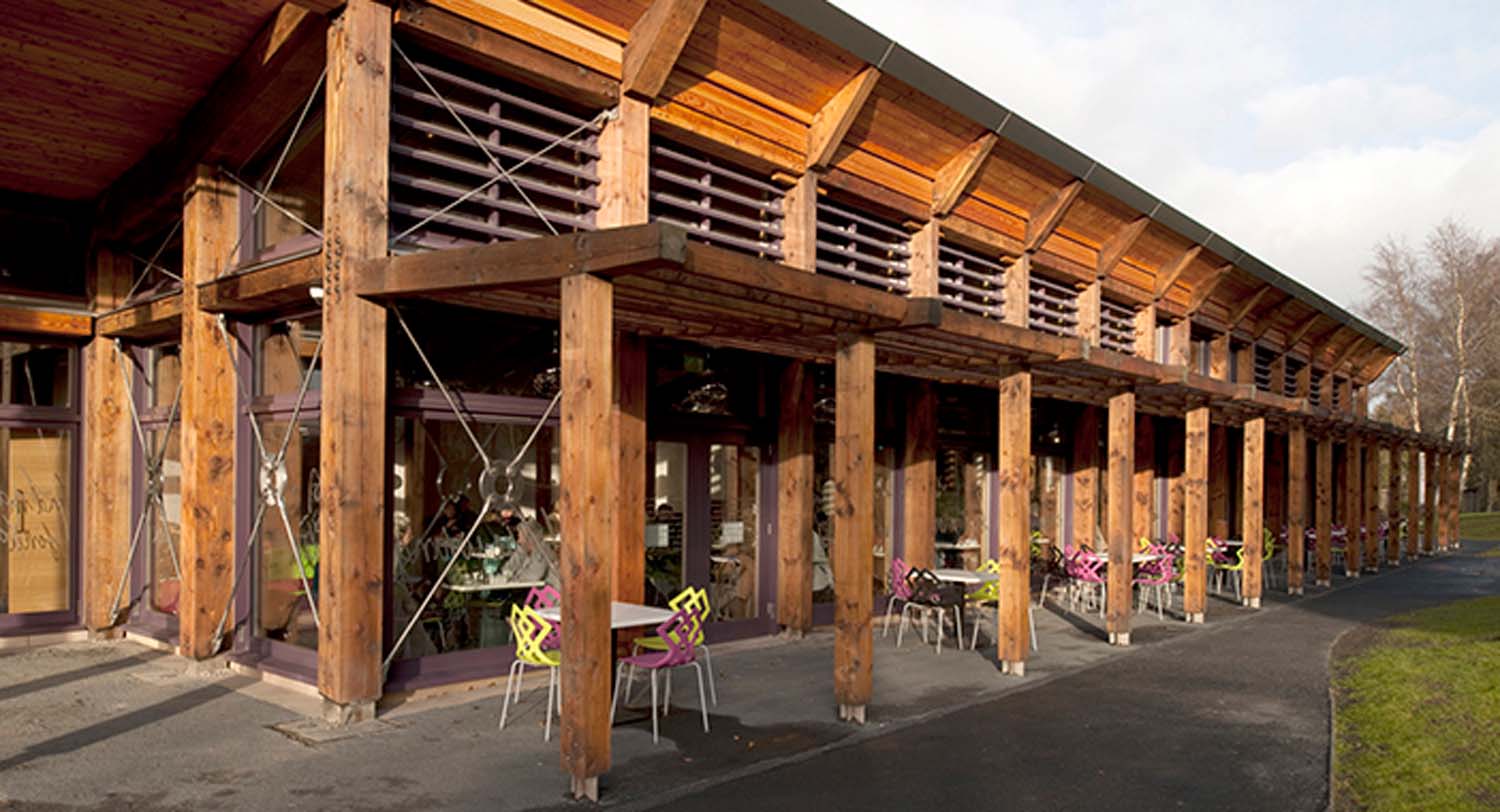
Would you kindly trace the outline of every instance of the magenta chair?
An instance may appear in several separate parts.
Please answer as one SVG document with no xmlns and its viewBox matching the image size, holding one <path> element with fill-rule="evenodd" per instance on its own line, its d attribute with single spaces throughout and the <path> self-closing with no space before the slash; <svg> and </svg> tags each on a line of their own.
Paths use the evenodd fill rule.
<svg viewBox="0 0 1500 812">
<path fill-rule="evenodd" d="M 658 687 L 657 672 L 666 672 L 668 676 L 661 714 L 668 712 L 670 705 L 670 671 L 679 667 L 692 666 L 697 673 L 704 733 L 710 732 L 702 667 L 697 662 L 694 642 L 699 632 L 700 620 L 696 613 L 684 607 L 657 628 L 657 635 L 666 644 L 666 651 L 652 651 L 625 658 L 620 661 L 610 715 L 612 726 L 619 698 L 622 680 L 629 679 L 632 683 L 637 668 L 649 671 L 651 680 L 653 744 L 659 741 L 659 727 L 657 707 Z"/>
<path fill-rule="evenodd" d="M 897 601 L 902 602 L 901 623 L 905 622 L 907 611 L 911 605 L 912 590 L 907 578 L 912 569 L 904 560 L 898 557 L 892 560 L 891 574 L 890 597 L 888 601 L 882 633 L 882 637 L 888 636 L 889 626 Z"/>
<path fill-rule="evenodd" d="M 1104 613 L 1105 603 L 1103 599 L 1103 590 L 1105 582 L 1103 571 L 1107 564 L 1107 559 L 1103 556 L 1088 550 L 1077 550 L 1068 563 L 1067 568 L 1069 580 L 1070 608 L 1076 611 L 1080 593 L 1087 592 L 1097 604 L 1101 617 Z M 1089 601 L 1086 597 L 1084 603 L 1086 610 L 1089 605 Z"/>
<path fill-rule="evenodd" d="M 1142 564 L 1132 584 L 1140 588 L 1137 612 L 1142 611 L 1147 607 L 1149 594 L 1155 593 L 1159 619 L 1164 619 L 1164 607 L 1170 602 L 1176 579 L 1176 573 L 1172 554 L 1163 545 L 1153 543 L 1148 546 L 1148 554 L 1161 555 L 1159 559 Z"/>
<path fill-rule="evenodd" d="M 532 587 L 527 594 L 524 605 L 529 608 L 536 610 L 555 607 L 559 605 L 561 597 L 559 591 L 552 586 L 545 585 L 538 587 Z M 542 649 L 547 650 L 560 649 L 560 623 L 553 623 L 551 632 L 542 643 Z"/>
</svg>

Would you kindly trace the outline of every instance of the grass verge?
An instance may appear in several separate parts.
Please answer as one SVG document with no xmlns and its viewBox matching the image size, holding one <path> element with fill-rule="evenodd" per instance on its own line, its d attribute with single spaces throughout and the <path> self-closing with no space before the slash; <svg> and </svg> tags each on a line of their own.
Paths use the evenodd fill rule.
<svg viewBox="0 0 1500 812">
<path fill-rule="evenodd" d="M 1500 597 L 1485 597 L 1441 606 L 1393 618 L 1391 626 L 1363 636 L 1336 653 L 1335 672 L 1337 749 L 1334 775 L 1338 810 L 1500 810 L 1500 740 L 1500 692 L 1495 675 L 1500 672 Z"/>
<path fill-rule="evenodd" d="M 1459 536 L 1462 540 L 1485 541 L 1500 541 L 1500 511 L 1489 513 L 1475 513 L 1461 514 L 1459 518 Z"/>
</svg>

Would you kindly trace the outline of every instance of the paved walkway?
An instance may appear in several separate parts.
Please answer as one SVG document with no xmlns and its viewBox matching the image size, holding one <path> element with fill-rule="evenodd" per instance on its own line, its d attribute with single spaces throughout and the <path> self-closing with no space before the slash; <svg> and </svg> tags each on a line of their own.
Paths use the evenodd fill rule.
<svg viewBox="0 0 1500 812">
<path fill-rule="evenodd" d="M 1423 561 L 1322 595 L 1313 596 L 1095 665 L 1037 687 L 879 737 L 831 748 L 797 762 L 709 787 L 661 806 L 670 809 L 756 810 L 794 808 L 827 810 L 1004 808 L 1009 809 L 1324 809 L 1327 805 L 1330 714 L 1326 663 L 1332 643 L 1343 631 L 1388 615 L 1436 603 L 1500 592 L 1500 560 L 1462 556 Z"/>
</svg>

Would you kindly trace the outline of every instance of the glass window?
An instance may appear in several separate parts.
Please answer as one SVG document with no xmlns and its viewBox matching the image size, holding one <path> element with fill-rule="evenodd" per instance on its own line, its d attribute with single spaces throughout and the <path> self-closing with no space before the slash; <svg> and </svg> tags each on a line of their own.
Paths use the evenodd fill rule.
<svg viewBox="0 0 1500 812">
<path fill-rule="evenodd" d="M 425 354 L 447 387 L 456 392 L 550 398 L 557 391 L 560 365 L 557 322 L 455 307 L 430 308 L 403 306 L 400 311 Z M 436 384 L 409 339 L 393 317 L 388 340 L 392 385 L 397 389 L 421 388 L 436 389 Z"/>
<path fill-rule="evenodd" d="M 938 559 L 940 566 L 959 566 L 969 569 L 977 568 L 988 549 L 990 509 L 989 455 L 959 448 L 948 447 L 939 449 L 938 460 L 939 464 L 937 502 Z"/>
<path fill-rule="evenodd" d="M 274 473 L 263 472 L 258 460 L 252 476 L 257 511 L 264 500 L 266 510 L 261 522 L 257 544 L 260 571 L 258 613 L 258 635 L 309 648 L 317 648 L 318 634 L 311 607 L 318 590 L 319 562 L 318 492 L 319 482 L 319 422 L 315 419 L 296 424 L 262 417 L 261 426 L 267 450 L 280 449 L 288 431 L 296 431 L 288 445 L 284 462 Z M 271 497 L 279 494 L 285 509 L 285 516 Z M 294 550 L 291 539 L 295 538 L 300 548 L 300 557 Z"/>
<path fill-rule="evenodd" d="M 170 430 L 159 428 L 146 432 L 153 454 L 160 454 L 162 460 L 161 479 L 161 500 L 159 505 L 149 498 L 145 507 L 148 514 L 143 532 L 147 533 L 151 591 L 151 606 L 160 612 L 176 614 L 181 580 L 180 535 L 182 509 L 181 490 L 180 433 L 175 423 Z"/>
<path fill-rule="evenodd" d="M 736 620 L 756 617 L 759 602 L 757 588 L 759 476 L 761 457 L 759 448 L 734 445 L 710 445 L 710 505 L 712 550 L 710 556 L 710 601 L 716 620 Z"/>
<path fill-rule="evenodd" d="M 71 608 L 73 476 L 72 431 L 64 429 L 0 428 L 0 493 L 4 493 L 0 532 L 0 612 L 17 614 L 62 611 Z"/>
<path fill-rule="evenodd" d="M 648 471 L 648 501 L 645 530 L 646 574 L 646 600 L 649 605 L 663 606 L 684 587 L 683 562 L 688 481 L 688 445 L 678 442 L 655 442 L 649 444 Z M 720 603 L 711 601 L 717 607 Z"/>
<path fill-rule="evenodd" d="M 71 403 L 71 368 L 73 353 L 71 348 L 66 346 L 15 342 L 0 342 L 0 395 L 5 405 L 68 407 Z"/>
<path fill-rule="evenodd" d="M 321 313 L 274 323 L 259 332 L 258 395 L 297 395 L 309 364 L 315 362 L 314 356 L 321 333 Z M 310 391 L 320 389 L 321 358 L 317 358 L 312 379 L 308 385 Z"/>
<path fill-rule="evenodd" d="M 508 645 L 512 642 L 508 622 L 510 606 L 524 600 L 531 587 L 560 584 L 559 561 L 562 529 L 552 506 L 558 484 L 554 428 L 544 426 L 517 466 L 513 483 L 496 482 L 494 501 L 486 512 L 483 490 L 490 485 L 483 462 L 463 426 L 455 420 L 405 416 L 396 418 L 393 434 L 392 554 L 393 634 L 398 636 L 421 606 L 420 619 L 402 645 L 399 657 L 405 659 L 453 651 Z M 502 467 L 516 458 L 534 427 L 532 421 L 476 423 L 474 429 L 489 457 Z M 434 595 L 424 608 L 422 602 L 430 592 Z M 467 547 L 462 540 L 473 531 Z"/>
<path fill-rule="evenodd" d="M 318 112 L 305 121 L 289 148 L 286 143 L 291 127 L 270 142 L 271 146 L 253 165 L 253 184 L 277 205 L 267 203 L 247 193 L 241 200 L 253 212 L 248 223 L 253 230 L 253 241 L 245 241 L 254 250 L 246 259 L 251 262 L 268 260 L 316 247 L 320 241 L 298 221 L 322 229 L 324 141 L 322 114 Z M 276 171 L 273 183 L 270 175 Z"/>
</svg>

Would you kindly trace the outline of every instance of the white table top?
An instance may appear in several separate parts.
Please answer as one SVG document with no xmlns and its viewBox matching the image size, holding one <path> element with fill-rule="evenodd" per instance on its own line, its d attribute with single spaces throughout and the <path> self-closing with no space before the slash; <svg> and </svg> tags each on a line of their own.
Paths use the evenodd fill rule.
<svg viewBox="0 0 1500 812">
<path fill-rule="evenodd" d="M 470 583 L 447 583 L 446 588 L 453 592 L 466 593 L 496 590 L 528 589 L 542 586 L 546 583 L 542 581 L 513 581 L 495 580 Z"/>
<path fill-rule="evenodd" d="M 939 580 L 968 585 L 976 585 L 998 580 L 998 574 L 989 572 L 977 572 L 954 568 L 941 568 L 931 570 Z"/>
<path fill-rule="evenodd" d="M 981 544 L 976 540 L 968 540 L 959 543 L 947 542 L 935 542 L 934 548 L 941 550 L 972 550 L 981 548 Z"/>
<path fill-rule="evenodd" d="M 616 629 L 658 625 L 669 619 L 675 614 L 674 610 L 623 602 L 611 602 L 611 628 Z M 539 615 L 551 622 L 561 622 L 561 607 L 548 607 L 537 610 Z"/>
</svg>

